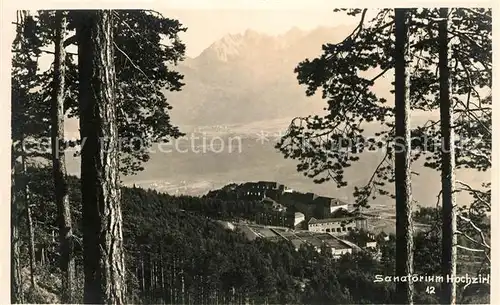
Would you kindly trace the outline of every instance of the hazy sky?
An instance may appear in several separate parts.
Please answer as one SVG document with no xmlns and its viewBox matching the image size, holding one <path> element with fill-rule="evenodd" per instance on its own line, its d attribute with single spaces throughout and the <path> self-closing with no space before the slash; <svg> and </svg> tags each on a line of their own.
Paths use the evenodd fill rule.
<svg viewBox="0 0 500 305">
<path fill-rule="evenodd" d="M 211 44 L 225 35 L 229 33 L 233 34 L 237 33 L 241 33 L 248 29 L 273 35 L 285 33 L 293 27 L 305 30 L 309 30 L 322 26 L 327 26 L 329 27 L 344 24 L 353 24 L 359 17 L 348 17 L 341 13 L 333 13 L 333 9 L 318 9 L 302 10 L 293 9 L 285 10 L 255 9 L 250 10 L 236 9 L 166 9 L 160 10 L 166 17 L 177 19 L 189 30 L 181 34 L 181 38 L 185 43 L 187 48 L 186 55 L 190 57 L 195 57 Z"/>
<path fill-rule="evenodd" d="M 241 9 L 237 8 L 219 9 L 204 8 L 200 9 L 184 8 L 155 8 L 167 17 L 179 20 L 188 30 L 179 35 L 186 45 L 186 56 L 191 57 L 196 57 L 206 48 L 219 39 L 228 34 L 242 33 L 248 29 L 272 35 L 282 34 L 294 27 L 304 30 L 310 30 L 322 26 L 329 27 L 346 24 L 354 24 L 359 21 L 359 17 L 350 17 L 343 13 L 334 13 L 333 8 L 291 9 Z M 47 68 L 51 61 L 43 58 L 40 63 L 43 69 Z M 15 30 L 15 26 L 11 24 L 12 34 L 12 40 Z M 69 51 L 76 52 L 76 47 L 70 47 Z M 15 21 L 15 13 L 12 13 L 12 20 Z"/>
</svg>

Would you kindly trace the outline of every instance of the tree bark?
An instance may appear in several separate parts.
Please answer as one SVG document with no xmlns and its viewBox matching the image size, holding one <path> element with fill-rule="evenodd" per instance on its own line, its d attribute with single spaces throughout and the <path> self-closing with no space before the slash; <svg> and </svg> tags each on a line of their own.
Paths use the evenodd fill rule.
<svg viewBox="0 0 500 305">
<path fill-rule="evenodd" d="M 174 304 L 177 303 L 178 289 L 178 283 L 176 275 L 176 257 L 175 253 L 173 253 L 172 258 L 172 265 L 170 274 L 169 278 L 170 282 L 170 304 Z"/>
<path fill-rule="evenodd" d="M 21 122 L 20 144 L 21 150 L 21 171 L 23 196 L 25 201 L 28 233 L 28 249 L 30 269 L 30 282 L 32 288 L 36 288 L 35 273 L 36 264 L 35 263 L 35 249 L 34 232 L 31 208 L 31 203 L 27 169 L 27 152 L 25 148 L 25 141 L 26 127 L 28 123 L 24 117 Z M 23 109 L 26 109 L 27 97 L 26 99 L 27 89 L 25 88 L 21 88 L 18 96 Z M 29 18 L 29 11 L 23 11 L 21 13 L 22 19 L 21 24 L 23 24 L 25 19 Z"/>
<path fill-rule="evenodd" d="M 410 129 L 410 123 L 409 114 L 410 110 L 409 87 L 409 77 L 406 71 L 408 40 L 407 17 L 407 9 L 395 9 L 395 52 L 394 56 L 395 62 L 395 128 L 396 136 L 395 143 L 396 147 L 395 152 L 395 183 L 396 205 L 396 276 L 403 276 L 411 275 L 413 271 L 413 238 L 411 181 L 410 158 L 411 154 Z M 405 304 L 413 304 L 413 285 L 410 280 L 406 282 L 398 282 L 396 285 L 396 303 Z"/>
<path fill-rule="evenodd" d="M 26 207 L 26 211 L 28 232 L 28 240 L 29 238 L 28 247 L 30 270 L 30 283 L 32 288 L 36 288 L 35 273 L 36 264 L 35 263 L 35 246 L 34 231 L 32 215 L 31 208 L 31 203 L 29 185 L 28 181 L 27 164 L 27 153 L 24 147 L 24 134 L 22 137 L 21 143 L 22 157 L 21 155 L 22 171 L 22 175 L 23 193 Z"/>
<path fill-rule="evenodd" d="M 141 275 L 140 279 L 141 287 L 142 294 L 145 295 L 146 293 L 145 274 L 145 258 L 144 249 L 145 248 L 141 247 Z"/>
<path fill-rule="evenodd" d="M 441 170 L 442 200 L 442 274 L 445 279 L 448 277 L 454 278 L 456 275 L 456 266 L 457 252 L 456 245 L 457 241 L 456 232 L 456 216 L 454 208 L 455 204 L 455 172 L 454 174 L 455 162 L 454 133 L 453 127 L 453 111 L 450 96 L 448 58 L 448 38 L 447 34 L 448 28 L 447 22 L 448 14 L 448 8 L 441 8 L 440 11 L 439 34 L 439 71 L 440 93 L 440 113 L 442 144 L 442 166 Z M 441 304 L 456 304 L 456 284 L 452 281 L 444 281 L 442 284 Z"/>
<path fill-rule="evenodd" d="M 24 303 L 22 285 L 19 238 L 19 212 L 16 191 L 16 183 L 17 177 L 14 145 L 12 146 L 11 153 L 12 164 L 11 173 L 11 222 L 11 303 Z"/>
<path fill-rule="evenodd" d="M 11 147 L 11 303 L 24 303 L 22 284 L 22 278 L 20 257 L 19 220 L 19 204 L 17 196 L 17 180 L 18 176 L 16 163 L 17 157 L 15 146 L 16 144 L 16 140 L 13 135 Z M 22 14 L 18 11 L 16 15 L 17 30 L 18 34 L 22 33 L 21 18 Z M 18 98 L 19 91 L 13 89 L 12 96 L 13 101 Z M 21 49 L 21 42 L 19 42 L 19 49 Z"/>
<path fill-rule="evenodd" d="M 115 77 L 113 54 L 112 11 L 107 10 L 79 12 L 78 43 L 80 122 L 80 129 L 82 142 L 81 165 L 81 180 L 83 215 L 84 257 L 85 278 L 84 291 L 84 303 L 125 304 L 125 265 L 124 260 L 118 165 L 118 133 L 116 116 Z"/>
<path fill-rule="evenodd" d="M 161 289 L 161 294 L 163 302 L 163 304 L 166 304 L 166 291 L 164 267 L 164 259 L 162 254 L 160 252 L 160 267 Z"/>
<path fill-rule="evenodd" d="M 64 303 L 73 303 L 73 288 L 75 268 L 75 263 L 73 253 L 73 238 L 71 212 L 67 183 L 66 178 L 67 174 L 66 170 L 64 148 L 64 118 L 65 114 L 64 110 L 65 90 L 65 50 L 63 45 L 66 28 L 66 19 L 64 11 L 58 10 L 56 13 L 55 50 L 53 94 L 52 101 L 52 126 L 51 135 L 53 174 L 55 193 L 55 197 L 58 216 L 60 256 L 60 266 L 62 274 L 61 301 Z"/>
</svg>

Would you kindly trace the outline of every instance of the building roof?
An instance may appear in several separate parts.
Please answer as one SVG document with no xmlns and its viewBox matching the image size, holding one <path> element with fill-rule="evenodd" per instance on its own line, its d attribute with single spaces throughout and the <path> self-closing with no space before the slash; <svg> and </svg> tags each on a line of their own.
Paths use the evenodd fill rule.
<svg viewBox="0 0 500 305">
<path fill-rule="evenodd" d="M 327 246 L 337 249 L 346 249 L 353 248 L 350 243 L 347 242 L 335 236 L 331 233 L 318 233 L 320 234 L 315 234 L 314 236 L 326 243 Z"/>
<path fill-rule="evenodd" d="M 308 243 L 315 247 L 320 248 L 323 243 L 321 240 L 316 237 L 312 235 L 311 236 L 307 236 L 303 237 L 303 240 Z"/>
<path fill-rule="evenodd" d="M 333 206 L 344 206 L 348 205 L 348 203 L 336 198 L 334 198 L 323 196 L 319 196 L 315 198 L 314 201 L 319 202 L 321 202 L 326 205 Z"/>
<path fill-rule="evenodd" d="M 320 248 L 324 243 L 328 247 L 333 248 L 338 250 L 341 249 L 351 249 L 353 248 L 350 244 L 343 241 L 343 240 L 339 239 L 332 235 L 327 233 L 325 234 L 320 234 L 308 232 L 303 232 L 294 234 L 303 241 L 308 243 L 318 248 Z"/>
<path fill-rule="evenodd" d="M 317 219 L 313 217 L 311 217 L 310 221 L 309 219 L 309 224 L 318 224 L 322 223 L 339 222 L 351 221 L 353 220 L 362 219 L 364 218 L 358 217 L 351 217 L 333 218 Z"/>
<path fill-rule="evenodd" d="M 291 239 L 290 241 L 295 248 L 300 248 L 300 247 L 305 241 L 301 239 L 293 238 L 295 239 Z"/>
<path fill-rule="evenodd" d="M 333 199 L 329 197 L 321 196 L 316 196 L 311 204 L 316 204 L 318 203 L 326 205 L 331 205 Z"/>
<path fill-rule="evenodd" d="M 332 239 L 328 239 L 330 240 L 326 240 L 325 242 L 327 245 L 328 246 L 335 249 L 351 249 L 352 247 L 346 243 L 340 240 Z"/>
<path fill-rule="evenodd" d="M 357 245 L 356 244 L 346 240 L 340 240 L 339 238 L 339 243 L 340 241 L 343 245 L 344 244 L 348 247 L 354 250 L 360 251 L 363 249 Z M 338 249 L 343 249 L 341 248 L 340 248 Z"/>
<path fill-rule="evenodd" d="M 334 198 L 334 204 L 337 205 L 349 205 L 347 202 L 340 200 L 341 199 Z"/>
<path fill-rule="evenodd" d="M 292 200 L 301 201 L 305 201 L 304 203 L 308 204 L 312 203 L 316 195 L 313 193 L 305 193 L 294 191 L 290 191 L 292 192 L 287 192 L 285 193 L 287 197 L 291 198 Z"/>
<path fill-rule="evenodd" d="M 304 203 L 306 204 L 315 205 L 319 203 L 323 203 L 325 205 L 332 205 L 336 206 L 343 205 L 341 206 L 347 205 L 349 204 L 339 199 L 325 196 L 321 196 L 311 192 L 305 193 L 294 191 L 287 191 L 287 196 L 291 197 L 294 200 L 301 201 L 305 201 Z"/>
<path fill-rule="evenodd" d="M 257 184 L 266 185 L 270 185 L 277 186 L 281 185 L 280 183 L 271 181 L 258 181 Z"/>
</svg>

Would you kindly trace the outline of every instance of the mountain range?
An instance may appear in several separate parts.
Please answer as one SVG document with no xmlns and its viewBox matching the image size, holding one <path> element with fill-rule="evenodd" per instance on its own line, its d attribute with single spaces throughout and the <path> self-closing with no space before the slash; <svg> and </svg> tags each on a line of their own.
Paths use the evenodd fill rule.
<svg viewBox="0 0 500 305">
<path fill-rule="evenodd" d="M 229 34 L 216 41 L 195 58 L 186 58 L 176 69 L 184 75 L 185 84 L 181 92 L 166 93 L 173 108 L 172 118 L 175 124 L 202 125 L 239 124 L 298 116 L 322 112 L 326 104 L 319 96 L 306 97 L 305 87 L 299 85 L 294 70 L 298 63 L 307 58 L 314 58 L 321 54 L 324 42 L 338 42 L 353 30 L 349 25 L 330 28 L 320 27 L 307 32 L 294 27 L 283 35 L 272 36 L 251 30 L 238 34 Z"/>
</svg>

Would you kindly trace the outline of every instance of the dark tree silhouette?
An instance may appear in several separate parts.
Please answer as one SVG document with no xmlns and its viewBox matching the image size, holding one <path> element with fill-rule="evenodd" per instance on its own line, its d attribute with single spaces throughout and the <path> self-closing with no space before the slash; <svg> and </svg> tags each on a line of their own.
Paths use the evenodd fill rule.
<svg viewBox="0 0 500 305">
<path fill-rule="evenodd" d="M 408 9 L 395 9 L 395 50 L 394 54 L 395 70 L 395 175 L 396 213 L 396 276 L 405 276 L 413 274 L 413 236 L 411 182 L 411 158 L 410 120 L 409 75 L 407 67 L 409 51 L 408 32 Z M 413 304 L 413 298 L 414 290 L 412 281 L 406 281 L 396 283 L 397 299 L 398 303 L 405 304 Z"/>
<path fill-rule="evenodd" d="M 455 159 L 453 117 L 453 106 L 451 102 L 449 90 L 448 45 L 448 8 L 440 8 L 439 37 L 439 60 L 440 112 L 442 143 L 441 181 L 442 187 L 442 255 L 442 274 L 444 278 L 449 277 L 453 278 L 456 276 L 457 242 L 456 227 L 455 192 Z M 443 281 L 441 304 L 456 304 L 456 284 L 452 281 Z"/>
<path fill-rule="evenodd" d="M 77 30 L 78 44 L 80 123 L 81 138 L 84 142 L 81 154 L 82 160 L 81 165 L 83 221 L 84 267 L 85 278 L 84 303 L 124 304 L 125 300 L 125 273 L 122 228 L 122 220 L 119 181 L 117 109 L 115 91 L 115 81 L 113 22 L 114 18 L 111 10 L 99 10 L 81 13 Z"/>
<path fill-rule="evenodd" d="M 66 11 L 57 11 L 55 14 L 55 30 L 54 41 L 55 45 L 54 66 L 53 94 L 52 101 L 51 140 L 52 154 L 53 174 L 56 204 L 58 208 L 59 237 L 60 241 L 60 263 L 62 274 L 61 301 L 67 303 L 72 303 L 73 297 L 73 288 L 75 277 L 75 264 L 73 254 L 73 235 L 71 214 L 68 190 L 66 179 L 67 174 L 66 170 L 64 146 L 64 130 L 65 110 L 64 106 L 66 91 L 65 83 L 66 61 L 66 54 L 64 44 L 67 20 L 66 22 Z"/>
</svg>

